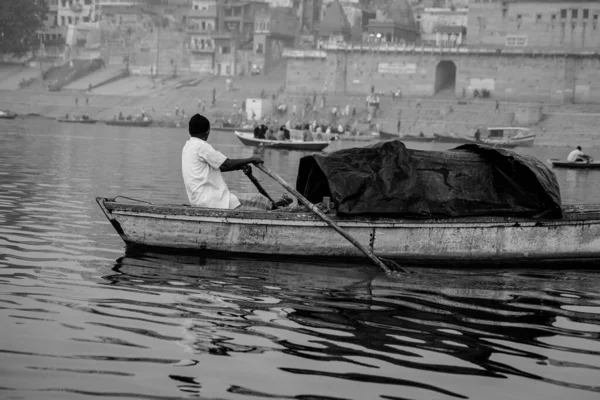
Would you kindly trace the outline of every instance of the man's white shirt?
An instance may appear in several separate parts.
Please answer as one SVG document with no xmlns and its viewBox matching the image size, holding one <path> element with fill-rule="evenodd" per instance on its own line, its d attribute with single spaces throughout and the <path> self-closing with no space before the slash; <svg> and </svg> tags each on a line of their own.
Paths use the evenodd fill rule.
<svg viewBox="0 0 600 400">
<path fill-rule="evenodd" d="M 228 157 L 216 150 L 207 142 L 198 138 L 192 137 L 185 143 L 182 152 L 182 173 L 185 186 L 189 201 L 192 206 L 201 207 L 227 209 L 234 209 L 240 205 L 238 198 L 230 192 L 219 168 Z"/>
<path fill-rule="evenodd" d="M 572 162 L 576 161 L 576 160 L 584 154 L 583 152 L 577 149 L 576 149 L 571 152 L 570 153 L 567 158 L 567 161 Z"/>
</svg>

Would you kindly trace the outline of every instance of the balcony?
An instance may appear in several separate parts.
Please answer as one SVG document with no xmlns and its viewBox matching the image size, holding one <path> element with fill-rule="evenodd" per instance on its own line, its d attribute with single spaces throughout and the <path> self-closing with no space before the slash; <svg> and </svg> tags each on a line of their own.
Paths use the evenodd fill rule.
<svg viewBox="0 0 600 400">
<path fill-rule="evenodd" d="M 193 53 L 213 54 L 215 53 L 215 49 L 214 47 L 210 47 L 204 46 L 206 47 L 191 45 L 189 47 L 189 51 Z"/>
<path fill-rule="evenodd" d="M 195 25 L 191 25 L 186 27 L 186 32 L 189 34 L 202 34 L 207 36 L 211 36 L 217 33 L 218 31 L 214 28 L 208 29 L 204 29 L 200 26 Z"/>
</svg>

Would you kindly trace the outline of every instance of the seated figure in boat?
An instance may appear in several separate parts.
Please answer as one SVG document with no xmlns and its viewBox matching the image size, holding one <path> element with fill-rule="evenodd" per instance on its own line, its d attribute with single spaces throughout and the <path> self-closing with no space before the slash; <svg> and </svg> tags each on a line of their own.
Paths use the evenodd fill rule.
<svg viewBox="0 0 600 400">
<path fill-rule="evenodd" d="M 221 172 L 237 171 L 250 164 L 258 164 L 264 161 L 258 156 L 240 159 L 230 159 L 207 143 L 210 132 L 210 123 L 206 117 L 196 114 L 189 121 L 189 130 L 190 138 L 185 144 L 182 151 L 182 174 L 189 201 L 192 206 L 209 208 L 226 209 L 271 210 L 273 205 L 266 197 L 259 194 L 234 194 L 230 192 Z"/>
<path fill-rule="evenodd" d="M 282 129 L 280 128 L 275 135 L 276 136 L 276 140 L 280 141 L 284 141 L 285 139 L 284 134 Z"/>
<path fill-rule="evenodd" d="M 267 130 L 265 139 L 266 138 L 268 140 L 277 140 L 277 136 L 275 134 L 272 130 Z"/>
<path fill-rule="evenodd" d="M 481 132 L 479 128 L 478 128 L 475 133 L 474 135 L 475 141 L 479 142 L 480 140 L 481 142 Z"/>
<path fill-rule="evenodd" d="M 311 133 L 310 129 L 305 129 L 303 132 L 303 141 L 308 142 L 310 142 L 314 140 L 313 138 L 312 131 Z"/>
<path fill-rule="evenodd" d="M 589 163 L 589 162 L 593 161 L 593 158 L 589 156 L 582 152 L 582 150 L 581 146 L 577 146 L 577 148 L 571 152 L 570 153 L 567 158 L 567 161 L 572 162 L 585 162 Z"/>
<path fill-rule="evenodd" d="M 285 125 L 283 125 L 280 127 L 280 131 L 282 131 L 283 135 L 283 140 L 289 140 L 291 139 L 290 132 Z"/>
<path fill-rule="evenodd" d="M 262 127 L 257 124 L 256 124 L 253 131 L 254 137 L 255 138 L 260 139 L 264 138 L 264 135 L 262 133 Z"/>
</svg>

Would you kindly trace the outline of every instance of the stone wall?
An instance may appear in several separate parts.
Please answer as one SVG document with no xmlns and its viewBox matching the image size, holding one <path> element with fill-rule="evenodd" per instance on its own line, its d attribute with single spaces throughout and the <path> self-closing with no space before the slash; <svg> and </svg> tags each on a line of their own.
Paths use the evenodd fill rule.
<svg viewBox="0 0 600 400">
<path fill-rule="evenodd" d="M 432 97 L 442 90 L 445 97 L 471 98 L 476 90 L 489 89 L 492 98 L 500 100 L 537 101 L 560 103 L 600 103 L 600 58 L 595 55 L 551 55 L 485 52 L 443 53 L 438 49 L 431 51 L 387 51 L 372 49 L 356 49 L 348 51 L 334 50 L 323 51 L 320 58 L 313 54 L 305 57 L 298 51 L 288 53 L 288 67 L 286 75 L 286 85 L 289 92 L 322 91 L 324 87 L 329 93 L 368 94 L 373 86 L 375 92 L 388 93 L 401 89 L 403 95 L 422 97 Z M 455 76 L 454 85 L 451 78 L 444 80 L 444 76 Z"/>
<path fill-rule="evenodd" d="M 325 77 L 327 72 L 326 68 L 327 64 L 326 59 L 318 58 L 307 58 L 305 59 L 289 59 L 287 63 L 286 76 L 286 90 L 295 93 L 311 93 L 315 91 L 320 94 L 323 89 L 325 82 Z"/>
</svg>

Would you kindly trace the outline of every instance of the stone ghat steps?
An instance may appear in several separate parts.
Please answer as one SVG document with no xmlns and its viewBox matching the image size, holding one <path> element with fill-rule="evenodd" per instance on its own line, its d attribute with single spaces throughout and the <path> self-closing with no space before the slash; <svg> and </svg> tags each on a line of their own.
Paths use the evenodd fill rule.
<svg viewBox="0 0 600 400">
<path fill-rule="evenodd" d="M 16 90 L 20 89 L 20 84 L 23 80 L 27 81 L 31 79 L 39 80 L 41 73 L 39 69 L 35 68 L 20 67 L 11 69 L 4 74 L 0 74 L 0 90 Z"/>
</svg>

